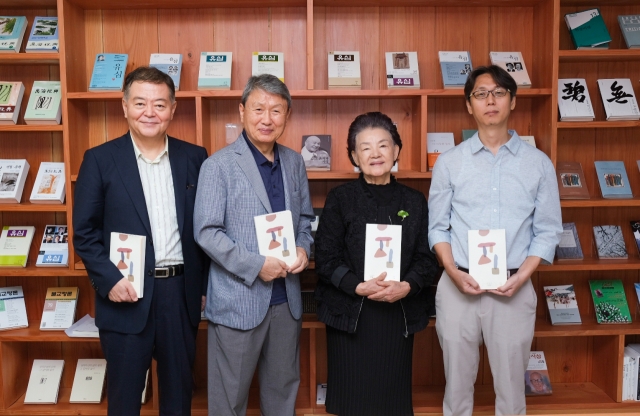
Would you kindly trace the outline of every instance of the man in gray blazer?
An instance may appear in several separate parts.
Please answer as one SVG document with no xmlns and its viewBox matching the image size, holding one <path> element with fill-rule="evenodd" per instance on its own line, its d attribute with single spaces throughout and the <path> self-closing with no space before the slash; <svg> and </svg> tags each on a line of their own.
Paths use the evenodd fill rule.
<svg viewBox="0 0 640 416">
<path fill-rule="evenodd" d="M 259 371 L 261 412 L 265 416 L 294 415 L 299 382 L 299 337 L 301 329 L 302 304 L 298 274 L 306 268 L 312 241 L 310 223 L 314 216 L 311 204 L 304 161 L 299 153 L 276 143 L 284 131 L 291 108 L 291 97 L 285 84 L 272 74 L 250 77 L 244 91 L 239 109 L 244 131 L 234 143 L 217 152 L 204 162 L 201 168 L 194 215 L 194 232 L 196 241 L 211 258 L 205 314 L 208 320 L 208 392 L 209 414 L 216 416 L 246 415 L 249 388 L 257 365 Z M 296 262 L 290 266 L 273 257 L 260 255 L 254 223 L 255 216 L 285 210 L 291 210 L 296 244 Z"/>
</svg>

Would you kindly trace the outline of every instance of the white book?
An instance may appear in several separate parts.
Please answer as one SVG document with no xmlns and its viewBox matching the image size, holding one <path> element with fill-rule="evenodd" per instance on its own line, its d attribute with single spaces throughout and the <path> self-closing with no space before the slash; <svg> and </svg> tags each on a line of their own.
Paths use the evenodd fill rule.
<svg viewBox="0 0 640 416">
<path fill-rule="evenodd" d="M 631 364 L 629 369 L 630 373 L 628 379 L 628 394 L 626 395 L 626 399 L 623 395 L 623 400 L 629 400 L 638 401 L 638 386 L 639 378 L 638 376 L 640 368 L 640 352 L 629 346 L 626 346 L 624 350 L 624 357 L 629 356 Z"/>
<path fill-rule="evenodd" d="M 99 338 L 99 330 L 95 324 L 95 318 L 92 318 L 88 313 L 86 315 L 71 325 L 71 326 L 64 330 L 68 337 L 80 337 Z"/>
<path fill-rule="evenodd" d="M 317 385 L 317 391 L 316 404 L 320 405 L 324 405 L 326 401 L 327 383 L 322 383 Z"/>
<path fill-rule="evenodd" d="M 41 242 L 36 265 L 38 267 L 68 267 L 68 225 L 46 225 Z"/>
<path fill-rule="evenodd" d="M 198 90 L 213 90 L 218 89 L 225 90 L 229 90 L 231 85 L 232 56 L 232 52 L 201 52 L 200 61 L 198 83 Z"/>
<path fill-rule="evenodd" d="M 28 101 L 24 116 L 25 123 L 31 125 L 55 125 L 61 123 L 61 85 L 60 81 L 34 81 L 31 94 Z"/>
<path fill-rule="evenodd" d="M 468 76 L 471 72 L 473 68 L 469 51 L 439 51 L 439 58 L 444 88 L 464 88 Z"/>
<path fill-rule="evenodd" d="M 126 277 L 132 285 L 138 296 L 138 298 L 142 298 L 144 293 L 144 273 L 146 250 L 146 236 L 142 236 L 131 234 L 112 232 L 110 242 L 110 259 L 112 263 L 116 265 L 124 277 Z"/>
<path fill-rule="evenodd" d="M 0 267 L 26 267 L 29 251 L 35 232 L 35 227 L 31 226 L 3 226 L 0 236 Z"/>
<path fill-rule="evenodd" d="M 630 344 L 626 347 L 633 349 L 636 353 L 640 354 L 640 344 Z M 634 375 L 638 378 L 638 382 L 640 385 L 640 358 L 637 358 L 638 367 L 638 371 L 639 372 Z M 637 390 L 636 391 L 636 395 L 635 399 L 636 401 L 640 401 L 640 389 L 639 389 Z"/>
<path fill-rule="evenodd" d="M 173 54 L 155 53 L 150 56 L 149 66 L 154 67 L 165 73 L 171 77 L 174 83 L 175 89 L 177 92 L 180 88 L 180 80 L 182 64 L 182 54 Z"/>
<path fill-rule="evenodd" d="M 402 240 L 402 225 L 372 224 L 366 224 L 365 253 L 365 259 L 364 280 L 367 281 L 378 277 L 381 273 L 386 272 L 387 274 L 384 280 L 389 281 L 400 281 Z"/>
<path fill-rule="evenodd" d="M 629 379 L 632 372 L 632 368 L 634 364 L 632 357 L 624 353 L 623 359 L 622 378 L 622 401 L 627 401 L 630 396 L 630 386 Z"/>
<path fill-rule="evenodd" d="M 640 112 L 631 81 L 629 78 L 619 78 L 615 79 L 598 79 L 597 82 L 606 114 L 606 121 L 631 120 L 640 120 Z"/>
<path fill-rule="evenodd" d="M 595 116 L 585 78 L 571 78 L 569 79 L 558 79 L 558 105 L 560 113 L 560 121 L 593 121 Z"/>
<path fill-rule="evenodd" d="M 78 295 L 78 287 L 48 287 L 45 299 L 41 323 L 40 330 L 64 330 L 71 326 L 74 322 Z"/>
<path fill-rule="evenodd" d="M 534 136 L 519 136 L 524 142 L 534 147 L 536 147 L 535 139 Z"/>
<path fill-rule="evenodd" d="M 100 403 L 102 398 L 103 391 L 106 372 L 106 359 L 78 359 L 69 402 L 72 403 Z"/>
<path fill-rule="evenodd" d="M 506 283 L 507 279 L 506 238 L 504 229 L 494 229 L 492 230 L 468 230 L 469 269 L 469 273 L 476 281 L 482 290 L 496 289 Z"/>
<path fill-rule="evenodd" d="M 328 89 L 361 89 L 362 85 L 361 79 L 360 60 L 359 51 L 330 51 L 328 54 Z"/>
<path fill-rule="evenodd" d="M 519 88 L 531 88 L 531 82 L 522 54 L 514 51 L 515 52 L 490 52 L 490 56 L 492 64 L 499 66 L 506 70 L 513 78 Z"/>
<path fill-rule="evenodd" d="M 10 125 L 17 124 L 21 104 L 24 94 L 25 89 L 22 82 L 8 82 L 0 81 L 0 125 Z"/>
<path fill-rule="evenodd" d="M 429 170 L 433 169 L 438 156 L 446 151 L 455 147 L 454 137 L 452 132 L 437 133 L 436 132 L 432 133 L 427 133 L 427 151 L 428 155 L 427 159 L 428 165 Z"/>
<path fill-rule="evenodd" d="M 63 162 L 41 162 L 34 184 L 30 198 L 30 201 L 35 204 L 63 204 L 66 194 L 65 167 Z"/>
<path fill-rule="evenodd" d="M 33 363 L 27 388 L 24 400 L 24 404 L 56 404 L 58 399 L 58 395 L 61 378 L 64 366 L 64 360 L 42 360 L 36 359 Z"/>
<path fill-rule="evenodd" d="M 20 203 L 28 171 L 30 166 L 26 159 L 0 159 L 0 203 Z"/>
<path fill-rule="evenodd" d="M 274 257 L 285 262 L 289 267 L 296 261 L 297 255 L 291 211 L 286 210 L 254 217 L 259 253 L 264 256 Z"/>
<path fill-rule="evenodd" d="M 8 287 L 0 288 L 0 330 L 7 330 L 11 329 L 24 328 L 28 327 L 28 321 L 26 308 L 22 286 L 15 286 L 13 287 Z"/>
<path fill-rule="evenodd" d="M 417 52 L 385 52 L 385 58 L 387 78 L 387 88 L 420 88 L 420 77 L 419 73 Z"/>
<path fill-rule="evenodd" d="M 145 375 L 145 379 L 144 388 L 141 397 L 141 404 L 145 404 L 147 400 L 148 394 L 148 383 L 149 373 L 149 369 L 148 369 Z"/>
<path fill-rule="evenodd" d="M 255 76 L 263 74 L 270 74 L 275 76 L 284 82 L 284 53 L 280 52 L 253 52 L 252 59 L 252 76 Z"/>
</svg>

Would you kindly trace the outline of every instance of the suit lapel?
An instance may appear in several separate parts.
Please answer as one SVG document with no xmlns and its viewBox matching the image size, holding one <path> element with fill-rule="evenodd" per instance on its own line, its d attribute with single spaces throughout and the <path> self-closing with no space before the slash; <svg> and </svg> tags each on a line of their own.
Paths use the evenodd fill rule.
<svg viewBox="0 0 640 416">
<path fill-rule="evenodd" d="M 179 140 L 171 138 L 169 138 L 169 157 L 173 180 L 176 208 L 176 212 L 180 234 L 182 236 L 184 220 L 184 211 L 186 194 L 187 178 L 188 161 Z"/>
<path fill-rule="evenodd" d="M 237 155 L 237 162 L 249 181 L 259 199 L 267 211 L 268 212 L 272 212 L 272 210 L 264 184 L 252 153 L 245 141 L 245 140 L 242 134 L 234 143 L 235 149 L 234 149 Z"/>
</svg>

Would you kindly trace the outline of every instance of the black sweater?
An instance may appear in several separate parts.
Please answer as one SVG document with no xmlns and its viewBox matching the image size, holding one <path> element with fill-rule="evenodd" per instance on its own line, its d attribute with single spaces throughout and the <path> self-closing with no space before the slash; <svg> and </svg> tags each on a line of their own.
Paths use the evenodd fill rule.
<svg viewBox="0 0 640 416">
<path fill-rule="evenodd" d="M 393 177 L 391 205 L 385 209 L 380 209 L 377 200 L 368 189 L 362 175 L 359 179 L 332 189 L 328 194 L 316 235 L 316 269 L 319 279 L 315 294 L 318 305 L 318 318 L 322 322 L 337 329 L 353 333 L 357 328 L 357 322 L 363 298 L 355 294 L 355 281 L 364 282 L 364 267 L 366 224 L 371 223 L 402 225 L 401 281 L 409 281 L 412 289 L 408 296 L 401 300 L 409 334 L 425 329 L 428 322 L 428 288 L 438 271 L 437 261 L 428 246 L 428 205 L 423 193 L 396 182 Z M 378 218 L 381 212 L 397 213 L 400 209 L 410 214 L 404 220 L 396 214 Z"/>
</svg>

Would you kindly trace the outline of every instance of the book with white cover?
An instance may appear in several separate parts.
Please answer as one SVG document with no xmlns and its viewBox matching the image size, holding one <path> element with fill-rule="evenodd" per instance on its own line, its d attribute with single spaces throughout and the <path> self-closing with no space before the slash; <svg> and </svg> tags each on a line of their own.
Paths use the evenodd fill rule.
<svg viewBox="0 0 640 416">
<path fill-rule="evenodd" d="M 536 147 L 535 138 L 534 136 L 518 136 L 522 139 L 521 140 L 530 145 L 534 147 Z"/>
<path fill-rule="evenodd" d="M 471 72 L 473 70 L 469 51 L 439 51 L 439 56 L 444 88 L 464 88 L 468 76 Z"/>
<path fill-rule="evenodd" d="M 146 236 L 122 233 L 112 232 L 110 239 L 110 259 L 112 263 L 116 265 L 124 277 L 126 277 L 132 285 L 138 296 L 138 298 L 142 298 L 144 293 L 144 281 L 145 275 L 144 271 L 146 251 Z"/>
<path fill-rule="evenodd" d="M 28 171 L 30 166 L 26 159 L 0 159 L 0 203 L 20 203 Z"/>
<path fill-rule="evenodd" d="M 640 112 L 631 81 L 629 78 L 618 78 L 616 79 L 598 79 L 597 82 L 599 88 L 606 114 L 606 121 L 631 120 L 640 120 Z"/>
<path fill-rule="evenodd" d="M 7 330 L 11 329 L 24 328 L 28 327 L 28 320 L 23 290 L 21 286 L 15 286 L 13 287 L 8 287 L 0 288 L 0 330 Z"/>
<path fill-rule="evenodd" d="M 106 372 L 106 359 L 78 359 L 69 402 L 72 403 L 100 403 L 102 398 L 103 391 Z"/>
<path fill-rule="evenodd" d="M 328 54 L 328 89 L 361 89 L 362 85 L 361 76 L 359 51 L 330 51 Z"/>
<path fill-rule="evenodd" d="M 632 356 L 636 356 L 636 361 L 638 365 L 638 372 L 634 375 L 637 377 L 638 381 L 637 390 L 635 391 L 636 395 L 634 400 L 639 401 L 640 401 L 640 356 L 639 358 L 640 352 L 640 344 L 630 344 L 625 347 L 625 351 L 627 351 L 626 348 L 628 348 L 632 349 L 639 355 L 634 354 L 632 354 L 630 350 L 628 355 Z"/>
<path fill-rule="evenodd" d="M 28 101 L 24 116 L 25 123 L 32 125 L 53 125 L 60 124 L 61 120 L 61 85 L 60 81 L 35 81 L 33 85 L 31 94 Z"/>
<path fill-rule="evenodd" d="M 259 253 L 264 256 L 274 257 L 284 262 L 290 267 L 296 261 L 297 255 L 291 211 L 286 210 L 254 217 Z"/>
<path fill-rule="evenodd" d="M 468 230 L 469 268 L 469 273 L 479 285 L 482 290 L 496 289 L 506 283 L 507 279 L 506 238 L 504 229 L 493 229 L 491 230 Z"/>
<path fill-rule="evenodd" d="M 25 52 L 30 53 L 57 53 L 59 50 L 59 40 L 58 17 L 48 16 L 37 16 L 34 21 L 31 32 L 25 47 Z"/>
<path fill-rule="evenodd" d="M 387 274 L 384 280 L 389 281 L 400 281 L 402 240 L 402 225 L 372 224 L 366 224 L 364 279 L 366 281 L 376 278 L 385 271 Z"/>
<path fill-rule="evenodd" d="M 284 53 L 280 52 L 253 52 L 252 59 L 252 76 L 255 76 L 263 74 L 270 74 L 275 76 L 284 82 Z"/>
<path fill-rule="evenodd" d="M 623 385 L 623 395 L 622 397 L 623 401 L 638 401 L 638 392 L 640 377 L 639 378 L 640 362 L 640 352 L 630 346 L 626 346 L 624 350 L 624 357 L 630 357 L 631 364 L 627 376 Z"/>
<path fill-rule="evenodd" d="M 145 375 L 144 389 L 143 390 L 141 397 L 141 404 L 145 404 L 147 400 L 148 396 L 148 388 L 149 382 L 148 384 L 149 374 L 149 369 L 148 369 Z"/>
<path fill-rule="evenodd" d="M 593 121 L 595 116 L 586 81 L 584 78 L 572 78 L 568 79 L 558 79 L 558 105 L 560 113 L 560 121 Z"/>
<path fill-rule="evenodd" d="M 317 385 L 317 389 L 316 404 L 320 405 L 324 405 L 326 401 L 327 383 L 322 383 Z"/>
<path fill-rule="evenodd" d="M 26 16 L 0 16 L 0 53 L 19 53 L 28 23 Z"/>
<path fill-rule="evenodd" d="M 506 70 L 516 82 L 517 86 L 520 88 L 531 88 L 531 82 L 522 54 L 514 51 L 515 52 L 490 52 L 490 56 L 492 64 L 499 66 Z"/>
<path fill-rule="evenodd" d="M 180 80 L 182 64 L 182 54 L 177 54 L 153 53 L 150 57 L 149 66 L 156 68 L 170 76 L 174 83 L 175 90 L 178 91 L 180 88 Z"/>
<path fill-rule="evenodd" d="M 88 314 L 78 320 L 69 327 L 63 331 L 70 337 L 80 337 L 99 338 L 99 330 L 95 324 L 95 318 L 93 318 Z"/>
<path fill-rule="evenodd" d="M 40 330 L 64 330 L 71 326 L 74 322 L 77 302 L 78 298 L 78 287 L 49 287 L 46 294 L 41 323 Z"/>
<path fill-rule="evenodd" d="M 385 52 L 385 59 L 387 78 L 387 88 L 420 88 L 420 77 L 419 73 L 417 52 L 405 52 L 400 51 L 396 52 Z"/>
<path fill-rule="evenodd" d="M 36 265 L 38 267 L 68 267 L 68 225 L 46 225 L 41 242 Z"/>
<path fill-rule="evenodd" d="M 555 286 L 543 286 L 552 325 L 581 324 L 581 319 L 575 292 L 574 285 L 559 285 Z"/>
<path fill-rule="evenodd" d="M 58 400 L 58 395 L 61 378 L 64 366 L 64 360 L 44 360 L 36 359 L 33 363 L 27 388 L 24 400 L 24 404 L 56 404 Z"/>
<path fill-rule="evenodd" d="M 229 90 L 231 85 L 232 52 L 201 52 L 200 61 L 198 83 L 198 90 Z"/>
<path fill-rule="evenodd" d="M 35 232 L 35 227 L 31 226 L 3 226 L 0 238 L 0 267 L 26 267 L 29 251 Z"/>
<path fill-rule="evenodd" d="M 30 198 L 30 201 L 35 204 L 63 204 L 66 194 L 65 167 L 63 162 L 41 162 L 34 184 Z"/>
<path fill-rule="evenodd" d="M 433 133 L 427 133 L 427 143 L 428 169 L 432 170 L 434 166 L 438 156 L 446 151 L 455 147 L 454 137 L 452 132 L 435 132 Z"/>
<path fill-rule="evenodd" d="M 23 99 L 25 89 L 22 82 L 8 82 L 0 81 L 0 125 L 12 125 L 17 123 L 20 110 L 21 103 Z"/>
</svg>

